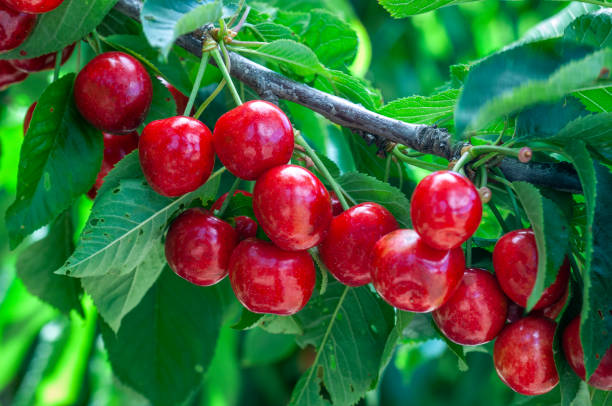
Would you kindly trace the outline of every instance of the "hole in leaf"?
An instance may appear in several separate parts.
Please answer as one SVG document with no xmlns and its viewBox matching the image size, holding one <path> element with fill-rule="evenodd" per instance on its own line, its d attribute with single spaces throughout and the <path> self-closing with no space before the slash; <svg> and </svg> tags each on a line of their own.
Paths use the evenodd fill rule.
<svg viewBox="0 0 612 406">
<path fill-rule="evenodd" d="M 130 218 L 131 217 L 129 213 L 125 213 L 124 215 L 126 218 Z"/>
<path fill-rule="evenodd" d="M 322 366 L 320 364 L 317 369 L 317 376 L 319 380 L 319 393 L 322 398 L 330 402 L 331 404 L 331 396 L 324 384 L 323 379 L 324 370 Z"/>
<path fill-rule="evenodd" d="M 118 194 L 120 192 L 120 188 L 117 188 L 113 190 L 112 193 L 114 194 Z"/>
<path fill-rule="evenodd" d="M 90 221 L 91 226 L 93 226 L 93 227 L 97 226 L 97 225 L 99 221 L 100 220 L 95 218 Z"/>
<path fill-rule="evenodd" d="M 601 310 L 597 310 L 597 312 L 599 316 L 602 320 L 604 319 L 603 312 Z"/>
<path fill-rule="evenodd" d="M 355 390 L 352 384 L 349 384 L 349 390 L 352 392 L 356 391 Z"/>
<path fill-rule="evenodd" d="M 139 235 L 143 235 L 144 233 L 144 232 L 141 228 L 139 231 Z"/>
</svg>

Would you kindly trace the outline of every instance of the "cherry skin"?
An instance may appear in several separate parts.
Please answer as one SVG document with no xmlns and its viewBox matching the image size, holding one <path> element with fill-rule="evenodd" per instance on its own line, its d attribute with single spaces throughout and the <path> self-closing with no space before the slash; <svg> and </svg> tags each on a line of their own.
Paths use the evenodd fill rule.
<svg viewBox="0 0 612 406">
<path fill-rule="evenodd" d="M 34 102 L 28 109 L 24 117 L 23 132 L 24 137 L 27 134 L 33 114 L 35 108 L 38 102 Z"/>
<path fill-rule="evenodd" d="M 9 51 L 16 48 L 20 45 L 27 39 L 34 27 L 36 20 L 36 16 L 34 15 L 20 12 L 8 7 L 4 4 L 0 3 L 0 53 Z"/>
<path fill-rule="evenodd" d="M 103 133 L 104 145 L 104 150 L 102 164 L 101 168 L 98 174 L 94 185 L 89 191 L 87 195 L 93 200 L 96 196 L 97 192 L 103 184 L 104 179 L 117 163 L 127 155 L 138 147 L 139 139 L 137 131 L 126 135 L 116 135 L 105 133 Z"/>
<path fill-rule="evenodd" d="M 344 212 L 344 209 L 337 195 L 334 191 L 329 191 L 330 195 L 332 207 L 332 212 L 333 216 L 337 216 Z"/>
<path fill-rule="evenodd" d="M 415 229 L 427 244 L 436 249 L 446 250 L 458 247 L 470 237 L 475 232 L 479 225 L 482 217 L 482 205 L 478 191 L 471 182 L 464 176 L 452 171 L 439 171 L 426 176 L 416 187 L 412 197 L 410 209 L 412 222 Z"/>
<path fill-rule="evenodd" d="M 383 236 L 399 228 L 398 223 L 390 212 L 381 205 L 374 203 L 363 203 L 352 207 L 332 219 L 327 236 L 319 247 L 321 258 L 334 277 L 343 284 L 350 286 L 361 286 L 371 282 L 371 257 L 374 244 Z"/>
<path fill-rule="evenodd" d="M 152 188 L 160 194 L 169 197 L 176 197 L 193 191 L 205 183 L 211 174 L 215 160 L 211 132 L 203 123 L 191 117 L 177 116 L 166 119 L 150 122 L 144 129 L 139 140 L 139 156 L 144 175 Z"/>
<path fill-rule="evenodd" d="M 511 231 L 500 238 L 496 244 L 493 253 L 493 264 L 500 286 L 509 298 L 522 307 L 526 307 L 528 298 L 536 281 L 538 261 L 537 247 L 533 230 L 525 229 Z M 569 277 L 569 263 L 567 257 L 560 269 L 555 282 L 545 290 L 540 299 L 533 308 L 540 309 L 555 303 L 563 294 L 567 288 Z"/>
<path fill-rule="evenodd" d="M 237 236 L 235 230 L 227 223 L 215 217 L 204 209 L 194 208 L 184 212 L 174 220 L 168 232 L 165 243 L 165 250 L 166 258 L 171 269 L 179 276 L 197 285 L 204 286 L 211 286 L 222 280 L 228 273 L 228 266 L 231 254 L 237 243 Z"/>
<path fill-rule="evenodd" d="M 50 53 L 38 57 L 27 59 L 19 59 L 11 60 L 11 64 L 20 70 L 27 73 L 31 73 L 54 69 L 55 67 L 57 53 Z M 62 65 L 69 59 L 73 52 L 75 47 L 75 43 L 63 49 L 61 63 Z"/>
<path fill-rule="evenodd" d="M 231 173 L 240 178 L 248 180 L 255 180 L 267 170 L 274 167 L 285 164 L 290 160 L 293 151 L 294 143 L 293 129 L 289 120 L 282 110 L 270 103 L 259 100 L 253 100 L 231 110 L 220 117 L 215 126 L 213 133 L 215 149 L 220 160 Z"/>
<path fill-rule="evenodd" d="M 495 277 L 484 269 L 467 269 L 457 289 L 445 304 L 433 312 L 432 316 L 436 324 L 448 339 L 458 344 L 465 345 L 479 345 L 493 340 L 505 325 L 509 301 L 501 289 Z"/>
<path fill-rule="evenodd" d="M 21 12 L 35 14 L 39 14 L 46 13 L 53 10 L 63 3 L 64 0 L 2 0 L 5 4 L 13 9 Z"/>
<path fill-rule="evenodd" d="M 399 229 L 384 236 L 374 245 L 372 257 L 372 279 L 374 287 L 384 300 L 395 307 L 406 311 L 417 312 L 430 312 L 442 306 L 451 296 L 461 281 L 465 268 L 465 262 L 463 251 L 459 248 L 448 250 L 436 250 L 427 245 L 414 230 L 406 229 Z"/>
<path fill-rule="evenodd" d="M 230 259 L 229 274 L 231 285 L 238 300 L 250 311 L 256 313 L 268 313 L 282 315 L 289 315 L 297 313 L 305 306 L 311 297 L 314 289 L 316 277 L 314 264 L 309 254 L 305 251 L 293 252 L 285 251 L 268 242 L 251 238 L 241 242 L 235 249 Z"/>
<path fill-rule="evenodd" d="M 172 85 L 166 81 L 161 75 L 158 79 L 168 90 L 171 94 L 175 102 L 177 115 L 183 115 L 189 100 L 188 97 L 181 92 Z M 192 109 L 192 113 L 195 111 Z"/>
<path fill-rule="evenodd" d="M 562 311 L 567 301 L 569 294 L 569 289 L 566 289 L 564 295 L 558 300 L 554 303 L 546 307 L 532 311 L 531 314 L 535 316 L 541 316 L 546 317 L 554 321 L 555 321 Z"/>
<path fill-rule="evenodd" d="M 24 81 L 28 77 L 27 73 L 18 70 L 7 60 L 0 60 L 0 91 L 4 90 L 11 85 Z"/>
<path fill-rule="evenodd" d="M 508 301 L 508 309 L 506 321 L 508 323 L 513 323 L 519 320 L 525 316 L 525 309 L 512 301 Z"/>
<path fill-rule="evenodd" d="M 136 130 L 144 121 L 151 105 L 152 97 L 152 85 L 150 77 L 144 67 L 132 56 L 119 52 L 108 52 L 99 55 L 94 58 L 81 70 L 76 79 L 74 87 L 74 95 L 77 108 L 84 118 L 97 128 L 105 132 L 116 134 L 124 134 Z"/>
<path fill-rule="evenodd" d="M 256 222 L 252 219 L 247 216 L 236 216 L 233 220 L 235 223 L 235 228 L 238 235 L 238 240 L 241 241 L 251 237 L 255 237 L 257 233 L 258 226 Z M 211 211 L 220 210 L 223 204 L 227 197 L 228 193 L 224 193 L 211 207 Z M 233 195 L 241 194 L 248 197 L 252 197 L 251 193 L 241 190 L 236 190 Z"/>
<path fill-rule="evenodd" d="M 253 207 L 255 215 L 264 232 L 276 245 L 282 249 L 291 251 L 304 250 L 319 244 L 325 236 L 332 218 L 331 200 L 328 192 L 319 179 L 308 170 L 299 166 L 291 165 L 283 165 L 271 169 L 262 175 L 256 182 L 253 195 Z"/>
<path fill-rule="evenodd" d="M 497 372 L 502 381 L 516 392 L 526 395 L 540 395 L 548 392 L 556 386 L 559 380 L 554 361 L 553 352 L 553 340 L 556 327 L 555 323 L 548 318 L 529 316 L 505 327 L 499 335 L 494 345 L 494 364 Z"/>
<path fill-rule="evenodd" d="M 562 340 L 562 346 L 567 361 L 576 374 L 583 380 L 585 380 L 586 372 L 584 362 L 584 356 L 583 349 L 580 338 L 580 317 L 578 316 L 569 323 L 563 333 Z M 588 381 L 588 384 L 601 390 L 608 391 L 612 391 L 612 346 L 606 352 L 601 360 L 599 365 Z"/>
</svg>

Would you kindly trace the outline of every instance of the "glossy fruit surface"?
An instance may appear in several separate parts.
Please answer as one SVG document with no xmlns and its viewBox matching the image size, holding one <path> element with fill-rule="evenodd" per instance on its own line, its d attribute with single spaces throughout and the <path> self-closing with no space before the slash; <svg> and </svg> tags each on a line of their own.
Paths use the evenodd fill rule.
<svg viewBox="0 0 612 406">
<path fill-rule="evenodd" d="M 30 34 L 33 29 L 36 22 L 36 16 L 31 14 L 20 12 L 8 7 L 0 1 L 0 53 L 8 51 L 16 48 L 24 42 Z"/>
<path fill-rule="evenodd" d="M 5 4 L 14 9 L 26 13 L 30 13 L 35 14 L 46 13 L 53 10 L 63 3 L 64 0 L 2 0 Z"/>
<path fill-rule="evenodd" d="M 21 82 L 27 78 L 28 74 L 24 72 L 18 70 L 7 60 L 0 60 L 0 91 L 4 90 L 11 85 L 17 83 Z"/>
<path fill-rule="evenodd" d="M 27 134 L 33 114 L 35 108 L 38 102 L 34 102 L 28 109 L 24 117 L 23 132 L 24 137 Z"/>
<path fill-rule="evenodd" d="M 360 286 L 371 282 L 371 254 L 375 243 L 383 236 L 399 227 L 397 222 L 391 213 L 381 205 L 374 203 L 363 203 L 352 207 L 332 219 L 327 236 L 319 246 L 321 258 L 334 277 L 343 284 L 350 286 Z"/>
<path fill-rule="evenodd" d="M 522 307 L 526 307 L 528 298 L 533 288 L 537 276 L 538 256 L 536 242 L 533 230 L 527 229 L 510 231 L 500 238 L 496 244 L 493 253 L 493 263 L 496 275 L 502 289 L 510 299 Z M 563 294 L 567 288 L 569 277 L 569 264 L 567 257 L 559 271 L 557 278 L 554 283 L 545 290 L 540 299 L 533 309 L 540 309 L 555 303 Z"/>
<path fill-rule="evenodd" d="M 340 201 L 338 198 L 337 194 L 333 191 L 329 191 L 331 200 L 332 208 L 332 214 L 333 216 L 337 216 L 343 212 L 344 210 Z"/>
<path fill-rule="evenodd" d="M 390 304 L 400 309 L 415 312 L 430 312 L 442 306 L 451 296 L 461 281 L 465 268 L 465 262 L 463 251 L 459 248 L 448 250 L 436 250 L 427 245 L 414 230 L 406 229 L 401 229 L 392 232 L 380 238 L 373 248 L 372 275 L 373 284 L 378 293 Z"/>
<path fill-rule="evenodd" d="M 128 133 L 137 129 L 143 122 L 149 110 L 152 99 L 152 85 L 150 77 L 144 67 L 133 57 L 120 52 L 108 52 L 97 56 L 93 59 L 81 70 L 76 79 L 74 89 L 75 101 L 78 109 L 85 119 L 102 131 L 117 134 Z"/>
<path fill-rule="evenodd" d="M 31 73 L 54 69 L 55 67 L 57 53 L 49 53 L 38 57 L 26 59 L 16 59 L 10 61 L 17 69 L 27 73 Z M 75 47 L 75 43 L 63 49 L 61 63 L 62 65 L 69 59 L 73 52 Z"/>
<path fill-rule="evenodd" d="M 294 137 L 291 123 L 283 111 L 273 104 L 259 100 L 253 100 L 231 110 L 220 117 L 215 126 L 213 134 L 215 149 L 220 160 L 232 174 L 240 178 L 248 180 L 255 180 L 268 169 L 287 163 L 291 157 L 294 146 Z"/>
<path fill-rule="evenodd" d="M 547 318 L 528 316 L 504 328 L 496 340 L 494 347 L 494 365 L 499 376 L 512 390 L 525 395 L 538 395 L 546 393 L 553 389 L 559 381 L 553 357 L 553 341 L 556 323 Z"/>
<path fill-rule="evenodd" d="M 94 186 L 88 191 L 88 196 L 93 199 L 102 185 L 106 176 L 117 163 L 128 154 L 137 148 L 138 148 L 139 139 L 137 131 L 132 133 L 123 135 L 116 135 L 105 133 L 103 133 L 104 147 L 103 159 L 101 168 L 97 176 Z"/>
<path fill-rule="evenodd" d="M 171 269 L 179 276 L 197 285 L 208 286 L 218 283 L 227 275 L 230 256 L 237 243 L 237 236 L 235 230 L 227 223 L 215 217 L 204 209 L 193 208 L 184 212 L 174 220 L 167 234 L 165 245 L 166 258 Z"/>
<path fill-rule="evenodd" d="M 293 165 L 284 165 L 273 168 L 262 175 L 256 182 L 253 195 L 253 207 L 255 215 L 267 236 L 281 249 L 293 251 L 307 249 L 319 244 L 325 236 L 332 218 L 331 202 L 328 191 L 316 176 L 306 169 Z"/>
<path fill-rule="evenodd" d="M 251 237 L 255 237 L 257 233 L 258 225 L 253 219 L 246 216 L 237 216 L 232 219 L 235 223 L 235 228 L 238 235 L 239 242 L 240 241 Z M 211 207 L 211 211 L 220 210 L 227 197 L 228 193 L 224 193 Z M 236 190 L 233 195 L 241 194 L 245 196 L 252 197 L 251 193 L 241 190 Z"/>
<path fill-rule="evenodd" d="M 144 175 L 152 188 L 161 195 L 172 197 L 180 196 L 193 191 L 205 183 L 212 171 L 214 164 L 214 153 L 211 132 L 204 124 L 195 119 L 182 116 L 177 116 L 166 119 L 150 122 L 144 129 L 139 140 L 139 156 Z"/>
<path fill-rule="evenodd" d="M 586 372 L 584 362 L 584 356 L 583 349 L 580 338 L 580 317 L 577 317 L 571 321 L 563 332 L 562 341 L 562 345 L 565 357 L 569 364 L 577 375 L 583 380 L 585 380 Z M 612 391 L 612 348 L 609 348 L 603 356 L 598 367 L 589 379 L 588 384 L 605 391 Z"/>
<path fill-rule="evenodd" d="M 457 289 L 445 304 L 433 312 L 432 316 L 437 325 L 447 338 L 456 343 L 463 345 L 479 345 L 493 340 L 505 325 L 509 301 L 503 292 L 494 276 L 484 269 L 467 269 Z"/>
<path fill-rule="evenodd" d="M 239 301 L 249 310 L 256 313 L 269 313 L 283 315 L 295 314 L 304 307 L 312 295 L 316 278 L 314 264 L 308 253 L 304 251 L 296 252 L 290 252 L 282 250 L 270 243 L 251 238 L 240 243 L 235 249 L 230 259 L 229 272 L 230 281 L 235 294 Z"/>
<path fill-rule="evenodd" d="M 171 94 L 175 102 L 177 115 L 183 115 L 187 106 L 189 98 L 169 83 L 162 77 L 158 77 L 158 79 L 168 90 Z M 193 113 L 193 108 L 192 111 Z"/>
<path fill-rule="evenodd" d="M 558 300 L 554 303 L 546 307 L 532 311 L 531 314 L 535 316 L 541 316 L 546 317 L 554 321 L 561 313 L 567 301 L 569 294 L 569 288 L 565 290 L 564 295 Z"/>
<path fill-rule="evenodd" d="M 459 246 L 464 242 L 475 232 L 479 225 L 482 217 L 482 205 L 478 191 L 471 182 L 464 176 L 452 171 L 439 171 L 426 176 L 416 187 L 413 194 L 410 208 L 413 225 L 415 229 L 427 244 L 436 249 L 451 249 Z"/>
</svg>

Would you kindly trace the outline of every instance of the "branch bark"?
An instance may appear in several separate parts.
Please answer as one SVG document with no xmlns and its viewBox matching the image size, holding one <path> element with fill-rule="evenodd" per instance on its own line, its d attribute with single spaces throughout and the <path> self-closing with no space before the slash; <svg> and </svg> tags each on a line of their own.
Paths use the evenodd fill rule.
<svg viewBox="0 0 612 406">
<path fill-rule="evenodd" d="M 335 123 L 359 133 L 371 134 L 393 142 L 405 145 L 417 151 L 442 157 L 449 160 L 458 158 L 461 149 L 465 144 L 452 144 L 449 133 L 444 129 L 426 125 L 407 123 L 378 114 L 341 98 L 315 89 L 287 78 L 238 54 L 230 52 L 231 68 L 231 75 L 248 86 L 265 99 L 281 99 L 297 103 L 318 113 Z M 506 157 L 500 164 L 500 168 L 509 181 L 523 180 L 537 185 L 574 193 L 581 193 L 581 186 L 577 175 L 572 166 L 534 163 L 524 164 Z M 185 35 L 177 39 L 177 44 L 196 56 L 201 56 L 202 42 L 202 31 L 197 31 L 191 34 Z M 139 20 L 142 7 L 142 0 L 119 0 L 115 7 L 116 10 L 134 19 Z"/>
</svg>

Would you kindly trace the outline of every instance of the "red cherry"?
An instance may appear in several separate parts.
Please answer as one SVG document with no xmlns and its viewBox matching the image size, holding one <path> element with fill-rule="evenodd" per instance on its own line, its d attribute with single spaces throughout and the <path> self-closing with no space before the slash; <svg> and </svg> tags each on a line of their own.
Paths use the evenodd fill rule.
<svg viewBox="0 0 612 406">
<path fill-rule="evenodd" d="M 10 86 L 10 85 L 24 81 L 28 77 L 27 73 L 18 70 L 7 60 L 0 60 L 0 91 L 4 90 Z"/>
<path fill-rule="evenodd" d="M 214 285 L 223 279 L 228 274 L 228 266 L 231 254 L 237 243 L 237 236 L 235 230 L 227 223 L 215 217 L 205 210 L 198 208 L 193 208 L 184 212 L 173 221 L 166 238 L 165 247 L 166 258 L 171 269 L 179 276 L 197 285 L 204 286 Z"/>
<path fill-rule="evenodd" d="M 373 248 L 372 273 L 373 284 L 377 292 L 390 304 L 400 309 L 415 312 L 430 312 L 442 306 L 451 296 L 461 281 L 465 268 L 465 262 L 463 251 L 459 248 L 448 250 L 436 250 L 427 245 L 414 230 L 406 229 L 400 229 L 392 232 L 380 238 Z"/>
<path fill-rule="evenodd" d="M 316 277 L 314 263 L 306 251 L 292 252 L 284 251 L 270 243 L 251 238 L 241 242 L 235 249 L 230 259 L 229 274 L 231 285 L 238 300 L 249 310 L 256 313 L 269 313 L 283 315 L 295 314 L 305 306 L 312 295 L 314 289 Z"/>
<path fill-rule="evenodd" d="M 211 132 L 203 123 L 191 117 L 177 116 L 166 119 L 150 122 L 143 130 L 139 143 L 139 155 L 141 164 L 145 177 L 153 189 L 161 195 L 172 197 L 180 196 L 195 190 L 206 182 L 212 171 L 214 164 L 214 153 Z"/>
<path fill-rule="evenodd" d="M 257 233 L 258 226 L 256 222 L 252 219 L 246 216 L 236 216 L 234 219 L 235 224 L 235 228 L 238 235 L 238 240 L 241 241 L 251 237 L 255 237 Z M 228 193 L 224 193 L 211 207 L 211 211 L 220 210 L 223 204 L 227 197 Z M 233 195 L 241 194 L 248 197 L 252 197 L 251 193 L 241 190 L 236 190 Z"/>
<path fill-rule="evenodd" d="M 558 300 L 554 303 L 544 308 L 535 310 L 531 312 L 532 315 L 537 316 L 541 316 L 546 317 L 554 321 L 555 321 L 562 311 L 567 301 L 569 294 L 569 288 L 565 290 L 565 294 Z"/>
<path fill-rule="evenodd" d="M 77 76 L 74 88 L 74 95 L 77 108 L 86 120 L 102 131 L 117 134 L 129 133 L 137 128 L 143 123 L 150 107 L 152 99 L 152 85 L 150 77 L 144 67 L 132 56 L 119 52 L 109 52 L 97 56 L 88 63 Z"/>
<path fill-rule="evenodd" d="M 381 205 L 374 203 L 362 203 L 343 212 L 332 220 L 327 236 L 323 241 L 319 248 L 322 260 L 336 279 L 347 286 L 360 286 L 371 282 L 371 256 L 374 245 L 381 237 L 398 228 L 398 223 L 390 212 Z"/>
<path fill-rule="evenodd" d="M 117 163 L 127 155 L 138 147 L 139 140 L 137 131 L 126 135 L 116 135 L 105 133 L 103 133 L 104 141 L 104 151 L 102 165 L 95 182 L 94 186 L 89 190 L 88 195 L 91 199 L 95 198 L 97 193 L 104 181 L 104 179 Z"/>
<path fill-rule="evenodd" d="M 519 320 L 524 317 L 525 313 L 525 309 L 512 301 L 508 301 L 508 309 L 506 321 L 508 323 L 513 323 Z"/>
<path fill-rule="evenodd" d="M 55 52 L 33 58 L 25 59 L 15 59 L 10 61 L 13 66 L 22 71 L 28 73 L 33 73 L 56 68 L 55 67 L 57 53 Z M 73 52 L 75 47 L 75 43 L 63 49 L 61 63 L 62 65 L 69 59 Z"/>
<path fill-rule="evenodd" d="M 329 191 L 330 195 L 332 207 L 332 212 L 333 216 L 337 216 L 344 212 L 344 209 L 337 195 L 334 191 Z"/>
<path fill-rule="evenodd" d="M 528 298 L 536 281 L 538 261 L 537 247 L 533 230 L 525 229 L 511 231 L 500 238 L 496 244 L 493 253 L 493 264 L 500 286 L 509 298 L 522 307 L 526 307 Z M 559 271 L 557 278 L 553 284 L 545 290 L 541 298 L 533 308 L 540 309 L 550 305 L 559 299 L 567 288 L 569 277 L 569 264 L 567 257 Z"/>
<path fill-rule="evenodd" d="M 220 160 L 232 174 L 240 178 L 248 180 L 255 180 L 267 170 L 276 166 L 286 164 L 291 157 L 294 145 L 293 129 L 289 120 L 283 111 L 273 104 L 259 100 L 254 100 L 237 107 L 221 116 L 215 126 L 213 134 L 215 149 Z"/>
<path fill-rule="evenodd" d="M 479 345 L 493 340 L 505 325 L 509 301 L 504 294 L 494 276 L 484 269 L 467 269 L 457 289 L 445 304 L 433 312 L 434 321 L 447 338 L 456 343 L 463 345 Z"/>
<path fill-rule="evenodd" d="M 16 48 L 24 42 L 30 34 L 34 27 L 37 16 L 20 12 L 8 7 L 4 4 L 0 3 L 0 53 L 8 51 Z"/>
<path fill-rule="evenodd" d="M 16 10 L 26 13 L 37 14 L 46 13 L 56 8 L 61 5 L 64 0 L 2 0 L 6 5 Z"/>
<path fill-rule="evenodd" d="M 410 208 L 413 225 L 415 229 L 427 244 L 434 248 L 445 250 L 455 248 L 459 246 L 474 234 L 480 223 L 482 216 L 482 205 L 478 191 L 471 182 L 464 176 L 452 171 L 439 171 L 426 176 L 416 187 L 413 194 Z"/>
<path fill-rule="evenodd" d="M 169 91 L 175 101 L 177 115 L 183 115 L 187 106 L 189 98 L 164 79 L 163 77 L 159 76 L 158 79 Z M 192 109 L 192 113 L 195 111 Z"/>
<path fill-rule="evenodd" d="M 504 328 L 496 340 L 494 347 L 494 362 L 497 373 L 504 383 L 516 392 L 526 395 L 538 395 L 546 393 L 553 389 L 559 381 L 558 374 L 555 367 L 553 352 L 553 340 L 556 324 L 548 318 L 528 316 Z"/>
<path fill-rule="evenodd" d="M 34 102 L 28 109 L 26 113 L 24 118 L 23 133 L 24 137 L 27 134 L 33 114 L 33 112 L 38 102 Z"/>
<path fill-rule="evenodd" d="M 257 181 L 254 189 L 253 206 L 255 215 L 265 233 L 279 248 L 292 251 L 308 249 L 320 243 L 324 237 L 330 224 L 332 217 L 331 201 L 328 192 L 318 178 L 305 168 L 293 165 L 284 165 L 273 168 L 262 175 Z"/>
<path fill-rule="evenodd" d="M 584 356 L 583 349 L 580 338 L 580 317 L 578 316 L 569 323 L 563 333 L 562 340 L 562 346 L 567 361 L 577 375 L 583 380 L 585 380 L 586 372 L 584 362 Z M 601 390 L 608 391 L 612 391 L 612 347 L 610 347 L 601 359 L 599 365 L 588 381 L 588 384 Z"/>
</svg>

